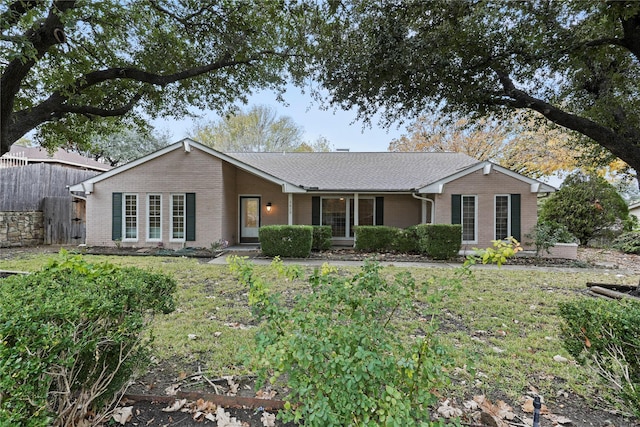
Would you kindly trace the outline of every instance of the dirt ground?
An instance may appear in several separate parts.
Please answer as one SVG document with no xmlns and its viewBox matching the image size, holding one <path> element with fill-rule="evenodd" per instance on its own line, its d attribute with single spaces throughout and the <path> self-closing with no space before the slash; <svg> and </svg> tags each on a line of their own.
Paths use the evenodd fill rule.
<svg viewBox="0 0 640 427">
<path fill-rule="evenodd" d="M 184 427 L 217 426 L 233 427 L 292 426 L 270 418 L 277 410 L 269 410 L 270 406 L 282 396 L 266 393 L 258 397 L 267 397 L 263 404 L 254 400 L 256 396 L 251 378 L 233 379 L 226 378 L 210 379 L 202 376 L 183 377 L 162 367 L 156 367 L 145 376 L 137 380 L 128 391 L 128 397 L 122 400 L 119 411 L 131 411 L 123 414 L 128 420 L 125 424 L 111 422 L 106 425 L 145 426 L 169 426 Z M 540 426 L 566 426 L 625 427 L 640 426 L 640 421 L 629 419 L 607 410 L 604 403 L 593 407 L 576 395 L 568 393 L 554 398 L 554 406 L 547 408 L 550 414 L 542 416 Z M 522 264 L 565 267 L 570 266 L 589 268 L 601 268 L 640 276 L 640 255 L 626 255 L 614 250 L 604 249 L 580 248 L 578 261 L 522 259 L 515 263 Z M 515 417 L 511 420 L 502 419 L 497 424 L 486 417 L 480 418 L 476 409 L 464 413 L 461 425 L 470 426 L 522 427 L 531 425 L 532 415 L 521 402 L 505 402 Z M 0 260 L 21 256 L 26 253 L 39 252 L 55 254 L 61 247 L 0 248 Z M 348 250 L 340 250 L 313 256 L 323 256 L 329 259 L 359 259 L 366 256 Z M 231 394 L 252 400 L 238 402 L 215 404 L 214 394 L 225 396 Z M 419 256 L 405 256 L 401 258 L 392 254 L 385 254 L 380 258 L 391 261 L 421 261 Z M 167 396 L 167 389 L 178 390 L 178 396 Z M 498 405 L 499 396 L 486 396 L 494 400 L 491 404 Z M 206 253 L 202 251 L 193 255 L 206 257 Z M 234 391 L 232 384 L 236 384 L 238 391 Z M 213 421 L 217 410 L 218 421 Z M 457 402 L 457 406 L 463 406 L 461 402 Z"/>
</svg>

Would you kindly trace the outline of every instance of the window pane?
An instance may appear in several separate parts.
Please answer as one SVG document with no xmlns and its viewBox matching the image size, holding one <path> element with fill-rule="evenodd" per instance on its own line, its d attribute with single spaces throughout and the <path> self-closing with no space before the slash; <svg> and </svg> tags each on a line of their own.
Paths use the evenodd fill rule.
<svg viewBox="0 0 640 427">
<path fill-rule="evenodd" d="M 368 198 L 358 199 L 358 225 L 374 225 L 374 199 Z M 354 199 L 350 199 L 350 236 L 353 237 L 354 235 L 354 218 L 355 214 L 354 205 Z"/>
<path fill-rule="evenodd" d="M 125 195 L 125 207 L 124 205 L 125 213 L 125 239 L 137 239 L 137 195 Z"/>
<path fill-rule="evenodd" d="M 462 196 L 462 222 L 463 232 L 462 241 L 475 241 L 475 196 Z"/>
<path fill-rule="evenodd" d="M 148 206 L 149 204 L 148 221 L 148 239 L 161 239 L 161 195 L 149 195 L 149 199 Z"/>
<path fill-rule="evenodd" d="M 322 199 L 322 225 L 328 225 L 332 227 L 332 235 L 335 237 L 346 237 L 346 198 L 335 199 Z"/>
<path fill-rule="evenodd" d="M 185 239 L 185 195 L 172 195 L 172 239 Z"/>
<path fill-rule="evenodd" d="M 496 196 L 495 213 L 495 239 L 504 239 L 508 237 L 509 233 L 508 225 L 509 217 L 509 196 Z"/>
</svg>

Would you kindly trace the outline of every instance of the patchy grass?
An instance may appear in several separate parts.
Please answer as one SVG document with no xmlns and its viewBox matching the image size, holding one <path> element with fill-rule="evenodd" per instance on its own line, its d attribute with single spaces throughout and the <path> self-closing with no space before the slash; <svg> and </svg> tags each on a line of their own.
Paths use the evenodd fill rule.
<svg viewBox="0 0 640 427">
<path fill-rule="evenodd" d="M 426 322 L 437 321 L 443 342 L 450 347 L 458 368 L 449 373 L 453 380 L 451 387 L 442 393 L 460 400 L 475 394 L 504 396 L 516 403 L 526 391 L 536 390 L 550 400 L 564 391 L 576 393 L 591 402 L 598 401 L 606 391 L 583 369 L 572 361 L 563 363 L 554 361 L 554 355 L 571 358 L 563 348 L 559 333 L 561 320 L 558 314 L 558 302 L 584 298 L 585 282 L 634 283 L 635 277 L 618 277 L 602 272 L 587 271 L 578 273 L 519 270 L 475 269 L 473 278 L 465 278 L 457 283 L 455 270 L 444 268 L 415 268 L 410 271 L 417 283 L 421 284 L 421 292 L 410 312 L 400 313 L 397 319 L 408 339 L 421 333 L 421 328 Z M 153 320 L 154 350 L 159 363 L 169 367 L 173 373 L 193 373 L 200 368 L 214 376 L 251 373 L 251 367 L 244 364 L 252 350 L 255 324 L 247 304 L 247 292 L 231 275 L 225 266 L 204 264 L 195 259 L 162 257 L 109 257 L 87 255 L 90 262 L 106 261 L 119 265 L 135 266 L 172 275 L 178 281 L 177 310 L 169 315 L 158 316 Z M 282 293 L 285 300 L 291 300 L 297 293 L 309 291 L 305 280 L 289 281 L 277 278 L 277 274 L 268 266 L 256 266 L 255 271 L 271 283 L 273 291 Z M 0 259 L 0 269 L 30 271 L 40 269 L 52 255 L 27 255 L 8 259 Z M 382 272 L 390 278 L 406 269 L 399 267 L 388 267 Z M 358 269 L 340 268 L 339 274 L 353 275 Z"/>
</svg>

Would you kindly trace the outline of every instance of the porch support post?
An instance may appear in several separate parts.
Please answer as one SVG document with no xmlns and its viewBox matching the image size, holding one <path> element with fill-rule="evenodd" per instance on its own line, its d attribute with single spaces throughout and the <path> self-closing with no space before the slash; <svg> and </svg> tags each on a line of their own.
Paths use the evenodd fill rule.
<svg viewBox="0 0 640 427">
<path fill-rule="evenodd" d="M 421 214 L 421 222 L 422 224 L 426 224 L 427 220 L 427 200 L 422 199 L 421 207 L 422 205 Z"/>
<path fill-rule="evenodd" d="M 288 225 L 293 225 L 293 195 L 292 193 L 288 193 Z"/>
<path fill-rule="evenodd" d="M 354 227 L 358 225 L 359 225 L 359 195 L 358 193 L 354 193 L 354 198 L 353 196 L 354 204 L 354 212 L 351 213 L 353 217 L 354 223 Z M 356 234 L 354 230 L 354 246 L 355 248 L 356 238 Z"/>
</svg>

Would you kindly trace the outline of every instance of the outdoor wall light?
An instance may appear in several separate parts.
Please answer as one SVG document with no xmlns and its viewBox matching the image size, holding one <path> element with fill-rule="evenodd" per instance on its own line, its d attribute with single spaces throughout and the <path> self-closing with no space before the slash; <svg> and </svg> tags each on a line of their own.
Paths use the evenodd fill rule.
<svg viewBox="0 0 640 427">
<path fill-rule="evenodd" d="M 271 212 L 272 207 L 272 203 L 271 202 L 267 202 L 266 206 L 266 210 L 267 212 Z"/>
</svg>

